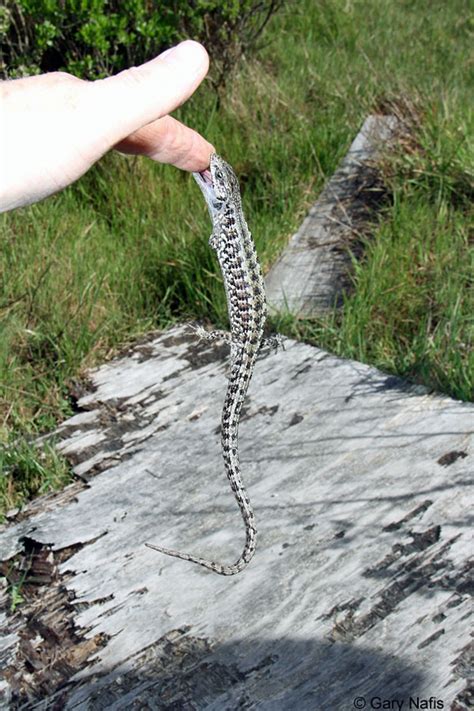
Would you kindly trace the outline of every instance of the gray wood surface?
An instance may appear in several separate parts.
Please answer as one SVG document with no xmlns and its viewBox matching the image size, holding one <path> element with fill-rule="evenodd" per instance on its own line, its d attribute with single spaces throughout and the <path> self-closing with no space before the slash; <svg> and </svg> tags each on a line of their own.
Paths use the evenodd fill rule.
<svg viewBox="0 0 474 711">
<path fill-rule="evenodd" d="M 14 616 L 4 616 L 0 656 L 5 673 L 4 708 L 73 709 L 281 709 L 349 711 L 355 697 L 390 699 L 402 701 L 408 710 L 410 697 L 442 700 L 444 706 L 418 708 L 467 709 L 467 682 L 470 634 L 469 514 L 472 510 L 473 406 L 437 396 L 360 363 L 339 359 L 313 347 L 288 340 L 285 350 L 258 361 L 239 436 L 243 471 L 257 515 L 259 550 L 246 572 L 226 579 L 186 562 L 163 556 L 143 546 L 146 540 L 225 560 L 235 560 L 243 543 L 243 526 L 224 474 L 219 448 L 219 420 L 226 380 L 227 348 L 197 342 L 185 327 L 176 327 L 91 373 L 92 390 L 79 399 L 80 411 L 58 429 L 59 449 L 71 458 L 80 479 L 60 494 L 35 502 L 0 533 L 0 559 L 13 566 L 32 560 L 28 601 Z"/>
<path fill-rule="evenodd" d="M 394 116 L 369 115 L 341 164 L 306 217 L 297 233 L 293 237 L 266 277 L 267 300 L 273 312 L 287 312 L 302 317 L 310 317 L 328 310 L 341 303 L 343 295 L 350 285 L 351 255 L 357 256 L 361 250 L 361 235 L 367 227 L 367 223 L 376 219 L 377 212 L 384 203 L 385 193 L 377 165 L 381 150 L 386 150 L 400 130 L 400 121 Z"/>
</svg>

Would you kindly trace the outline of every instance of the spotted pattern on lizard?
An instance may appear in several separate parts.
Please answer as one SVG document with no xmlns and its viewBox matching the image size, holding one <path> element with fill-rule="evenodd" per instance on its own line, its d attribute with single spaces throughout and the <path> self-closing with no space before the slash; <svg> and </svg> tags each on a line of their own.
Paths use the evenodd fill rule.
<svg viewBox="0 0 474 711">
<path fill-rule="evenodd" d="M 193 562 L 221 575 L 235 575 L 246 567 L 255 553 L 257 532 L 253 510 L 241 476 L 238 449 L 238 431 L 242 407 L 254 369 L 255 361 L 264 346 L 277 347 L 281 342 L 278 336 L 264 339 L 263 335 L 267 312 L 264 283 L 253 240 L 243 214 L 239 184 L 232 167 L 216 154 L 212 154 L 210 161 L 210 170 L 193 174 L 204 195 L 214 228 L 208 243 L 216 252 L 223 276 L 230 323 L 230 333 L 220 331 L 208 332 L 201 328 L 197 329 L 198 336 L 209 340 L 224 339 L 230 344 L 231 351 L 229 379 L 222 412 L 221 441 L 225 469 L 230 485 L 240 509 L 245 526 L 246 540 L 242 553 L 234 564 L 223 564 L 192 555 L 150 544 L 150 548 L 174 557 Z"/>
</svg>

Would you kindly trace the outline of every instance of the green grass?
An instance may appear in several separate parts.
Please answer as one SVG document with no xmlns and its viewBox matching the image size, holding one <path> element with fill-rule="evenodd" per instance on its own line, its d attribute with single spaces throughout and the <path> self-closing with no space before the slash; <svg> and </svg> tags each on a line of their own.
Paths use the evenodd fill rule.
<svg viewBox="0 0 474 711">
<path fill-rule="evenodd" d="M 245 210 L 265 268 L 272 263 L 343 156 L 366 115 L 376 110 L 397 111 L 409 124 L 413 135 L 400 154 L 387 162 L 385 172 L 394 197 L 367 244 L 364 260 L 355 265 L 354 288 L 340 312 L 309 322 L 281 321 L 280 329 L 340 354 L 361 360 L 464 400 L 473 399 L 473 192 L 473 94 L 471 45 L 474 37 L 474 23 L 467 0 L 352 0 L 307 0 L 289 5 L 270 25 L 260 55 L 244 64 L 229 85 L 218 108 L 211 89 L 205 86 L 176 115 L 207 136 L 235 168 L 242 181 Z M 206 240 L 211 230 L 205 206 L 192 178 L 170 167 L 137 158 L 108 155 L 75 185 L 38 205 L 9 213 L 0 220 L 2 247 L 0 255 L 0 440 L 16 447 L 36 433 L 50 430 L 70 413 L 67 385 L 88 367 L 111 355 L 117 347 L 150 329 L 188 318 L 208 319 L 222 327 L 227 322 L 224 295 L 216 262 Z M 0 503 L 5 508 L 19 505 L 44 485 L 25 486 L 27 468 L 42 457 L 30 445 L 21 468 L 4 464 Z M 44 475 L 45 487 L 58 486 L 58 479 Z"/>
<path fill-rule="evenodd" d="M 472 399 L 474 364 L 472 317 L 474 306 L 473 294 L 468 292 L 474 270 L 472 251 L 469 260 L 468 231 L 462 217 L 420 204 L 416 206 L 402 202 L 395 205 L 390 220 L 379 228 L 376 241 L 367 241 L 365 262 L 355 265 L 355 292 L 346 298 L 342 311 L 333 313 L 323 318 L 300 322 L 284 318 L 274 327 L 295 337 L 309 341 L 339 355 L 375 365 L 387 372 L 392 372 L 464 400 Z"/>
<path fill-rule="evenodd" d="M 0 471 L 2 475 L 0 479 L 0 520 L 4 519 L 4 514 L 10 510 L 20 507 L 32 497 L 63 487 L 70 479 L 69 467 L 62 457 L 57 453 L 51 444 L 44 444 L 41 448 L 24 439 L 8 443 L 0 443 Z"/>
</svg>

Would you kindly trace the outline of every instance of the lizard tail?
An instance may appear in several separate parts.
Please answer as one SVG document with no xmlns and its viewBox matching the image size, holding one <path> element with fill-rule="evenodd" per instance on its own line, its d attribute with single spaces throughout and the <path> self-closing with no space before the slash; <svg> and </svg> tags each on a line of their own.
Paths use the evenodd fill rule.
<svg viewBox="0 0 474 711">
<path fill-rule="evenodd" d="M 197 564 L 213 572 L 226 576 L 234 575 L 242 571 L 248 564 L 255 553 L 256 545 L 256 530 L 247 529 L 247 538 L 244 550 L 242 554 L 234 564 L 226 565 L 188 554 L 149 543 L 144 544 L 149 548 L 167 555 Z"/>
<path fill-rule="evenodd" d="M 227 472 L 234 495 L 239 505 L 246 528 L 246 541 L 241 555 L 234 564 L 223 564 L 192 555 L 149 543 L 144 544 L 149 548 L 169 556 L 197 564 L 213 572 L 226 576 L 234 575 L 242 571 L 248 564 L 254 555 L 256 548 L 257 531 L 254 524 L 254 514 L 240 476 L 236 450 L 232 450 L 229 458 L 224 454 Z"/>
<path fill-rule="evenodd" d="M 240 509 L 245 526 L 246 534 L 246 540 L 243 551 L 237 561 L 232 564 L 223 564 L 149 543 L 144 544 L 149 548 L 169 556 L 192 562 L 218 574 L 226 576 L 234 575 L 242 571 L 248 564 L 254 555 L 256 548 L 257 531 L 255 525 L 254 513 L 240 474 L 237 439 L 241 407 L 248 385 L 248 379 L 243 377 L 238 393 L 230 382 L 224 405 L 222 427 L 222 447 L 226 472 L 233 492 Z"/>
</svg>

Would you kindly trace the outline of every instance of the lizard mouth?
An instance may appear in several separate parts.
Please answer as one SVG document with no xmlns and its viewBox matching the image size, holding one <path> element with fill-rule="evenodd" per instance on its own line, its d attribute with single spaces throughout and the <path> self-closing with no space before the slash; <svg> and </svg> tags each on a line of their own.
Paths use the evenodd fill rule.
<svg viewBox="0 0 474 711">
<path fill-rule="evenodd" d="M 211 171 L 207 168 L 206 170 L 199 173 L 199 174 L 206 184 L 210 185 L 211 186 L 213 185 Z"/>
<path fill-rule="evenodd" d="M 207 169 L 201 172 L 194 172 L 193 176 L 203 192 L 206 194 L 210 192 L 214 192 L 214 189 L 211 171 Z"/>
<path fill-rule="evenodd" d="M 217 200 L 212 178 L 211 171 L 207 169 L 207 170 L 200 172 L 194 172 L 193 175 L 203 194 L 212 218 L 216 206 Z"/>
</svg>

